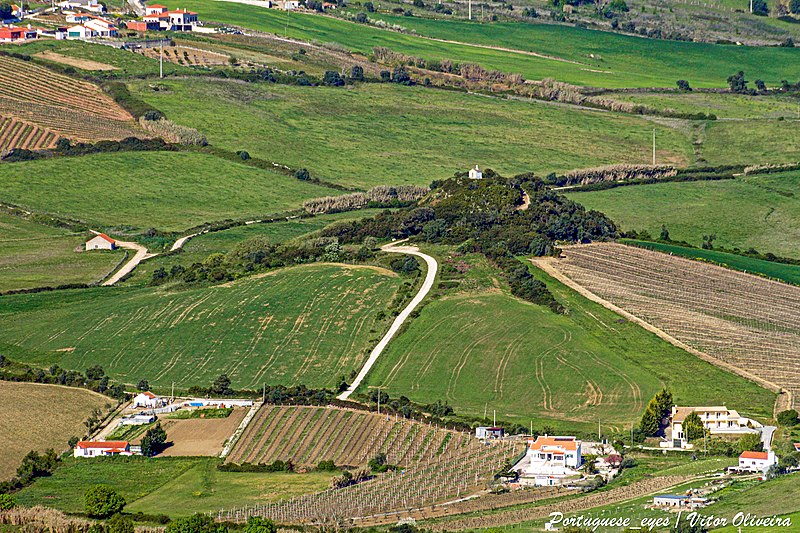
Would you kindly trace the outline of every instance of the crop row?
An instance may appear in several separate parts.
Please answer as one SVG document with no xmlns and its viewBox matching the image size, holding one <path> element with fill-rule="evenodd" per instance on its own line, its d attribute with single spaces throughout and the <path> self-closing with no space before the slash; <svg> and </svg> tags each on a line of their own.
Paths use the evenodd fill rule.
<svg viewBox="0 0 800 533">
<path fill-rule="evenodd" d="M 254 418 L 229 456 L 228 461 L 238 463 L 265 463 L 277 460 L 290 461 L 302 466 L 314 466 L 324 460 L 331 460 L 340 465 L 356 466 L 365 464 L 378 453 L 384 453 L 391 464 L 409 465 L 431 460 L 448 450 L 467 446 L 472 443 L 467 435 L 434 427 L 420 422 L 362 411 L 321 407 L 264 405 Z"/>
<path fill-rule="evenodd" d="M 49 130 L 17 119 L 13 117 L 0 116 L 0 152 L 18 148 L 34 150 L 44 148 L 52 148 L 55 144 L 57 138 L 56 134 Z"/>
<path fill-rule="evenodd" d="M 800 392 L 800 288 L 707 264 L 648 250 L 609 243 L 569 247 L 564 250 L 567 257 L 554 263 L 555 268 L 586 289 L 694 348 L 794 392 Z"/>
</svg>

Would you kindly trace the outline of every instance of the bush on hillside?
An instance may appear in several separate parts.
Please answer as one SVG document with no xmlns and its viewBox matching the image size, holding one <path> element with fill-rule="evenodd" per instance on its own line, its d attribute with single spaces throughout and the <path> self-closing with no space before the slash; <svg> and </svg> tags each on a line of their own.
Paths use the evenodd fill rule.
<svg viewBox="0 0 800 533">
<path fill-rule="evenodd" d="M 789 410 L 785 410 L 779 413 L 776 418 L 779 425 L 786 427 L 796 426 L 800 420 L 798 420 L 798 412 L 794 408 Z"/>
<path fill-rule="evenodd" d="M 84 498 L 84 509 L 88 516 L 95 518 L 107 518 L 121 512 L 126 504 L 125 499 L 113 489 L 105 485 L 95 485 L 87 489 Z"/>
</svg>

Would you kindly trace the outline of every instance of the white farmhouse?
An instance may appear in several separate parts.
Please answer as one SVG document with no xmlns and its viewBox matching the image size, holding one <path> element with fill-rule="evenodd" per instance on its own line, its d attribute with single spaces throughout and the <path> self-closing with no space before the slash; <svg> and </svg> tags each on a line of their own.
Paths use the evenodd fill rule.
<svg viewBox="0 0 800 533">
<path fill-rule="evenodd" d="M 479 168 L 477 164 L 474 169 L 470 169 L 469 174 L 469 178 L 472 179 L 482 179 L 482 173 Z"/>
<path fill-rule="evenodd" d="M 132 401 L 132 407 L 137 408 L 137 407 L 148 408 L 156 408 L 161 407 L 167 403 L 165 399 L 157 396 L 148 390 L 135 396 Z"/>
<path fill-rule="evenodd" d="M 738 472 L 762 473 L 766 473 L 772 465 L 778 464 L 777 458 L 773 452 L 762 452 L 744 451 L 739 457 Z"/>
<path fill-rule="evenodd" d="M 79 441 L 74 450 L 74 457 L 94 457 L 120 455 L 133 455 L 130 449 L 130 444 L 126 441 Z"/>
<path fill-rule="evenodd" d="M 577 470 L 582 464 L 581 441 L 572 436 L 545 436 L 529 439 L 526 455 L 511 469 L 519 473 L 521 482 L 534 484 L 536 486 L 546 486 L 561 485 L 568 478 L 576 478 L 581 476 Z"/>
<path fill-rule="evenodd" d="M 87 251 L 92 250 L 112 250 L 116 249 L 116 241 L 104 233 L 100 233 L 85 243 L 85 248 Z M 68 32 L 70 37 L 73 37 L 73 30 L 76 34 L 82 32 L 85 37 L 86 27 L 82 26 L 77 26 L 73 28 L 69 28 Z"/>
<path fill-rule="evenodd" d="M 735 410 L 722 406 L 696 407 L 685 407 L 673 406 L 670 414 L 671 434 L 671 439 L 674 447 L 687 448 L 686 436 L 683 428 L 683 424 L 687 416 L 693 412 L 697 413 L 703 425 L 712 435 L 727 434 L 741 435 L 747 433 L 758 433 L 763 425 L 756 421 L 742 416 Z"/>
</svg>

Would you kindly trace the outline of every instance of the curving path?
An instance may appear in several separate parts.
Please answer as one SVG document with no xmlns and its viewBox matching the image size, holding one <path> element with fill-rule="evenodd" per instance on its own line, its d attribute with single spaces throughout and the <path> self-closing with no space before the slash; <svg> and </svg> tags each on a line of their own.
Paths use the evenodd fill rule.
<svg viewBox="0 0 800 533">
<path fill-rule="evenodd" d="M 438 268 L 438 262 L 432 257 L 423 253 L 415 246 L 396 246 L 408 239 L 406 239 L 385 245 L 380 249 L 385 252 L 413 255 L 424 259 L 427 265 L 426 277 L 419 291 L 411 301 L 394 320 L 387 332 L 372 351 L 363 367 L 349 388 L 338 396 L 338 400 L 346 400 L 359 386 L 388 344 L 414 310 L 428 294 L 433 286 Z"/>
<path fill-rule="evenodd" d="M 137 243 L 133 242 L 116 241 L 117 246 L 135 251 L 134 257 L 124 265 L 112 275 L 112 276 L 102 283 L 102 286 L 111 286 L 115 284 L 136 268 L 141 261 L 156 256 L 157 254 L 148 252 L 147 248 Z"/>
</svg>

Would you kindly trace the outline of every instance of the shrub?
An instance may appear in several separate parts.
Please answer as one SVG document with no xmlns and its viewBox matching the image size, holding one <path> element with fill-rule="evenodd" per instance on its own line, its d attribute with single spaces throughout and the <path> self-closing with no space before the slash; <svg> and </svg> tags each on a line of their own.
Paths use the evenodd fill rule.
<svg viewBox="0 0 800 533">
<path fill-rule="evenodd" d="M 237 156 L 238 154 L 240 158 L 245 161 L 251 159 L 249 152 L 245 151 L 237 151 Z"/>
<path fill-rule="evenodd" d="M 222 533 L 228 530 L 225 527 L 217 524 L 211 516 L 202 514 L 196 514 L 191 516 L 177 519 L 168 524 L 165 529 L 165 533 Z"/>
<path fill-rule="evenodd" d="M 638 165 L 621 164 L 577 170 L 568 172 L 555 183 L 560 186 L 578 184 L 583 185 L 609 181 L 630 181 L 644 179 L 662 179 L 677 176 L 677 170 L 672 165 Z"/>
<path fill-rule="evenodd" d="M 779 413 L 776 418 L 779 425 L 787 427 L 797 425 L 799 421 L 798 418 L 798 414 L 797 410 L 791 409 L 790 410 L 786 410 Z"/>
<path fill-rule="evenodd" d="M 308 170 L 304 168 L 303 168 L 296 170 L 293 175 L 297 179 L 301 180 L 306 181 L 310 180 L 310 174 Z"/>
<path fill-rule="evenodd" d="M 122 511 L 126 503 L 125 499 L 110 487 L 103 485 L 95 485 L 86 490 L 85 497 L 85 511 L 88 516 L 95 518 L 107 518 Z"/>
<path fill-rule="evenodd" d="M 132 519 L 119 513 L 111 517 L 106 524 L 106 528 L 105 533 L 134 533 L 135 529 L 134 524 Z"/>
<path fill-rule="evenodd" d="M 244 529 L 244 533 L 277 533 L 278 529 L 272 521 L 259 517 L 254 516 L 249 518 Z"/>
<path fill-rule="evenodd" d="M 678 80 L 677 82 L 677 86 L 679 90 L 683 91 L 687 91 L 687 92 L 692 90 L 688 81 L 684 80 Z"/>
<path fill-rule="evenodd" d="M 15 507 L 16 503 L 15 499 L 12 495 L 8 494 L 0 494 L 0 511 L 6 511 L 11 509 Z"/>
<path fill-rule="evenodd" d="M 317 466 L 317 471 L 335 471 L 339 469 L 336 465 L 333 460 L 322 460 Z"/>
</svg>

